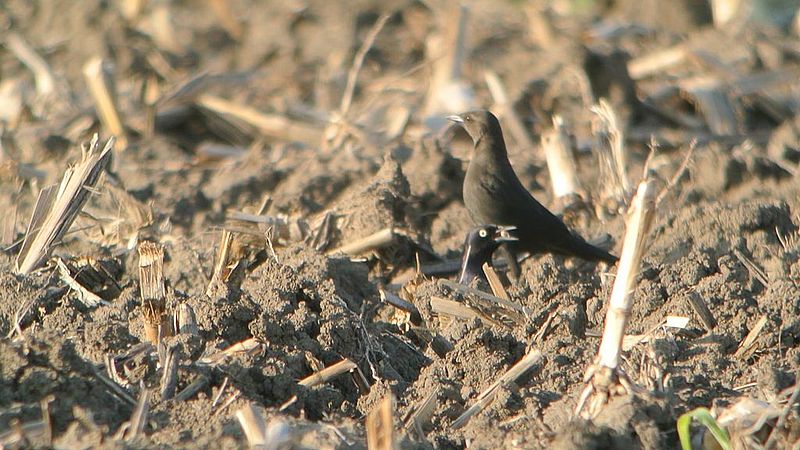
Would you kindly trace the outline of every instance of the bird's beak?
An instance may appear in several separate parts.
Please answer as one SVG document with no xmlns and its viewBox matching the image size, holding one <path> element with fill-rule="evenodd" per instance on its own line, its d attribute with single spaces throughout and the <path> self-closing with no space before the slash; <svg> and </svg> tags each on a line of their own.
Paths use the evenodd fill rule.
<svg viewBox="0 0 800 450">
<path fill-rule="evenodd" d="M 495 242 L 511 242 L 518 241 L 518 238 L 512 235 L 511 232 L 515 231 L 518 228 L 515 226 L 498 226 L 494 238 Z"/>
<path fill-rule="evenodd" d="M 447 117 L 447 120 L 449 120 L 455 123 L 462 124 L 464 123 L 464 121 L 460 116 L 456 115 L 452 115 Z"/>
</svg>

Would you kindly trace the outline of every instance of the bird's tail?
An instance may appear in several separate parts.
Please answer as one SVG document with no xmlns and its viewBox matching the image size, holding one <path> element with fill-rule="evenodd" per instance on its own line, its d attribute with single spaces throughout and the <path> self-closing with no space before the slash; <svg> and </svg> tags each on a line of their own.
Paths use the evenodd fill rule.
<svg viewBox="0 0 800 450">
<path fill-rule="evenodd" d="M 586 260 L 593 261 L 603 261 L 610 264 L 616 263 L 619 259 L 617 256 L 613 255 L 606 251 L 589 243 L 582 239 L 576 237 L 573 241 L 570 251 L 573 255 Z"/>
</svg>

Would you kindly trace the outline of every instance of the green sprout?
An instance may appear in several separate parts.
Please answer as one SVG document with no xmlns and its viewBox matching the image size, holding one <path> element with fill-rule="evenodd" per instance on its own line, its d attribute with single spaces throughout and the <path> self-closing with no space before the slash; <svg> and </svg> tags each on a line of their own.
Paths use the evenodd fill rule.
<svg viewBox="0 0 800 450">
<path fill-rule="evenodd" d="M 726 430 L 720 427 L 715 419 L 707 408 L 700 407 L 693 410 L 682 415 L 677 422 L 677 428 L 681 444 L 682 450 L 692 450 L 690 434 L 690 426 L 693 418 L 703 425 L 707 427 L 723 450 L 732 450 L 730 438 Z"/>
</svg>

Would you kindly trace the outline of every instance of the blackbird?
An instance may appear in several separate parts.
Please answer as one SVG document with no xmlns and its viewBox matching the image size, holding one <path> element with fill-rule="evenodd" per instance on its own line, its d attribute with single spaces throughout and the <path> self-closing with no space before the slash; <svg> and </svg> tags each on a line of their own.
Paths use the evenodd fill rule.
<svg viewBox="0 0 800 450">
<path fill-rule="evenodd" d="M 465 240 L 462 256 L 461 270 L 458 282 L 464 284 L 471 284 L 476 278 L 486 280 L 483 270 L 483 264 L 486 263 L 492 264 L 492 256 L 495 250 L 504 242 L 512 242 L 518 240 L 508 233 L 515 228 L 492 225 L 482 225 L 469 231 Z"/>
<path fill-rule="evenodd" d="M 474 149 L 463 185 L 463 196 L 465 205 L 474 221 L 479 224 L 488 223 L 517 227 L 514 235 L 518 240 L 507 244 L 513 256 L 526 251 L 532 254 L 550 253 L 579 258 L 590 261 L 617 262 L 617 257 L 588 243 L 582 238 L 570 232 L 563 222 L 535 199 L 520 182 L 509 161 L 501 127 L 497 119 L 490 111 L 476 110 L 447 118 L 461 125 L 473 140 Z"/>
</svg>

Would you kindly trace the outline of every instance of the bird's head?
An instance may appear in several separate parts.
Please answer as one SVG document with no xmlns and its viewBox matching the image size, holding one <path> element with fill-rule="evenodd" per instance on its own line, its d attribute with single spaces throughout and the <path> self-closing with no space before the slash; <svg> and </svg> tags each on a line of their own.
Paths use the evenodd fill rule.
<svg viewBox="0 0 800 450">
<path fill-rule="evenodd" d="M 500 133 L 500 126 L 496 117 L 489 110 L 474 110 L 457 115 L 448 116 L 447 119 L 462 126 L 476 144 L 485 134 L 490 133 L 495 134 Z"/>
<path fill-rule="evenodd" d="M 467 236 L 467 245 L 471 248 L 473 252 L 482 252 L 488 250 L 492 252 L 503 243 L 516 241 L 519 240 L 510 233 L 517 228 L 512 226 L 482 225 L 471 230 Z"/>
</svg>

